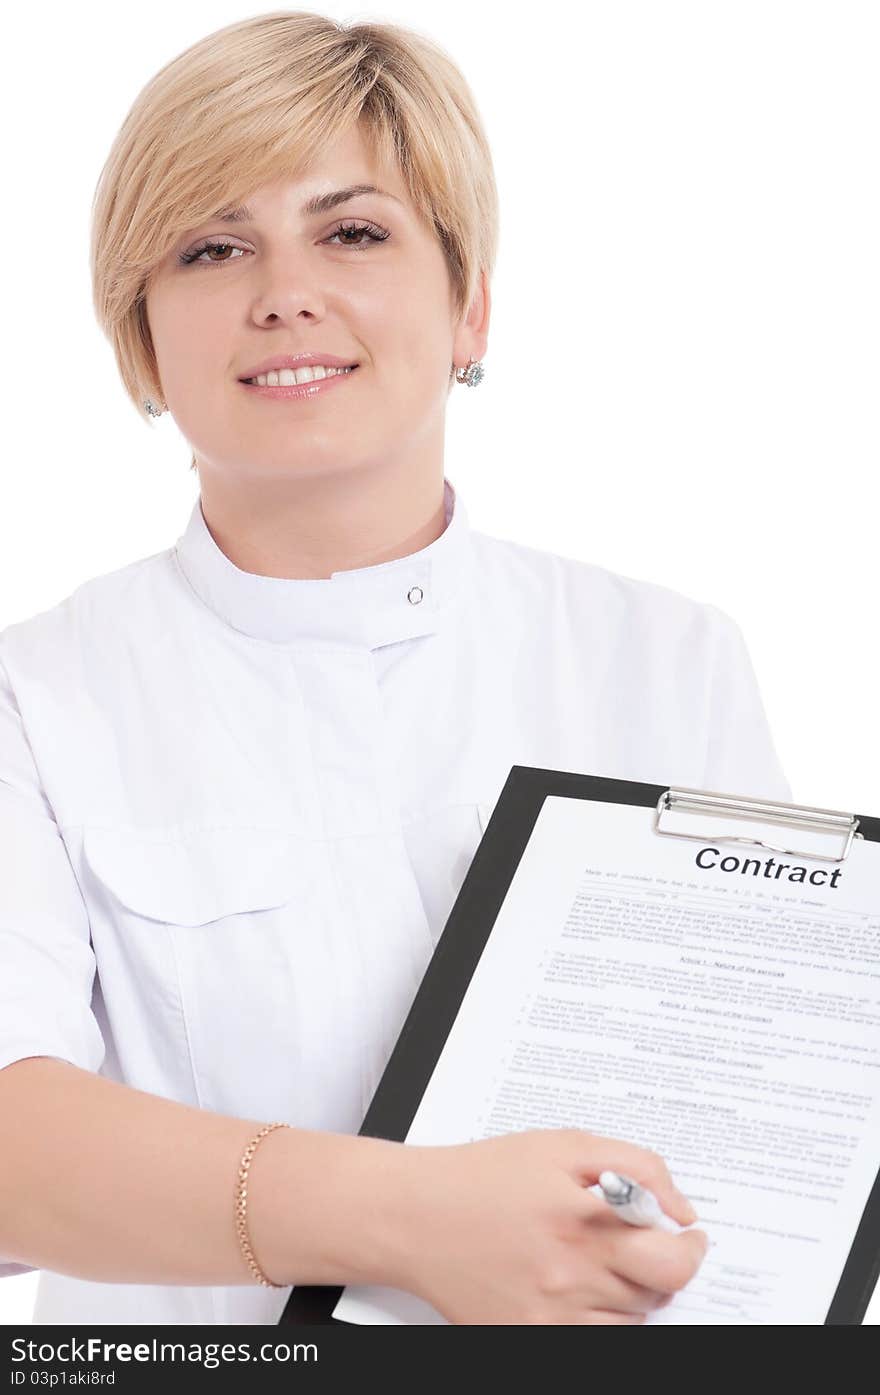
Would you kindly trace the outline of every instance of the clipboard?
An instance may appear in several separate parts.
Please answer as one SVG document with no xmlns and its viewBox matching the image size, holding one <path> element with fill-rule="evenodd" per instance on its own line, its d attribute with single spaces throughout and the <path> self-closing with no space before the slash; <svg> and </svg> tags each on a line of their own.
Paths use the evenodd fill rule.
<svg viewBox="0 0 880 1395">
<path fill-rule="evenodd" d="M 828 854 L 805 853 L 811 860 L 842 864 L 857 837 L 880 843 L 880 819 L 797 805 L 514 764 L 503 787 L 358 1134 L 404 1142 L 482 954 L 547 796 L 558 796 L 643 807 L 652 813 L 654 830 L 658 835 L 704 841 L 708 835 L 671 832 L 663 817 L 676 810 L 715 817 L 771 823 L 786 831 L 781 842 L 794 842 L 787 832 L 808 829 L 830 835 Z M 825 1325 L 860 1325 L 880 1273 L 880 1176 L 878 1172 L 825 1320 Z M 345 1286 L 294 1285 L 278 1324 L 355 1326 L 332 1316 Z M 711 833 L 712 841 L 764 847 L 797 856 L 797 850 L 730 833 L 720 835 L 716 826 Z"/>
</svg>

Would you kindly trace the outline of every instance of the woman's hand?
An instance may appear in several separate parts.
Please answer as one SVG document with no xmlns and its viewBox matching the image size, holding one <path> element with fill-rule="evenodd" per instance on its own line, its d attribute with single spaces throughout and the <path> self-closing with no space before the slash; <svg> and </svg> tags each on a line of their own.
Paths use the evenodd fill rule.
<svg viewBox="0 0 880 1395">
<path fill-rule="evenodd" d="M 401 1202 L 410 1249 L 396 1285 L 421 1296 L 453 1324 L 637 1324 L 690 1281 L 701 1264 L 709 1241 L 698 1229 L 680 1235 L 626 1225 L 602 1199 L 587 1190 L 607 1168 L 628 1175 L 654 1192 L 664 1211 L 685 1226 L 697 1219 L 691 1205 L 675 1187 L 660 1156 L 636 1146 L 573 1129 L 520 1131 L 457 1146 L 415 1147 Z"/>
</svg>

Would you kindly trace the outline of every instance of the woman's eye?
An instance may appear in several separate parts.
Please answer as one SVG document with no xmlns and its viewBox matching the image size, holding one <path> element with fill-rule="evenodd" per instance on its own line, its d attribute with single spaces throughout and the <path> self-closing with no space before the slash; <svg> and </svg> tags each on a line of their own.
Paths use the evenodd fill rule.
<svg viewBox="0 0 880 1395">
<path fill-rule="evenodd" d="M 185 264 L 190 264 L 201 260 L 204 253 L 213 251 L 230 252 L 240 252 L 244 250 L 231 244 L 220 242 L 207 242 L 192 250 L 181 255 L 180 261 Z M 223 261 L 228 261 L 234 258 L 224 256 Z"/>
<path fill-rule="evenodd" d="M 328 241 L 338 236 L 343 236 L 343 241 L 338 245 L 354 247 L 358 250 L 368 247 L 370 243 L 378 243 L 387 239 L 389 235 L 387 230 L 371 224 L 343 224 L 332 234 Z M 366 236 L 368 241 L 355 243 L 347 239 L 352 235 L 359 237 Z"/>
<path fill-rule="evenodd" d="M 382 242 L 389 237 L 388 231 L 372 224 L 342 224 L 325 240 L 331 245 L 336 237 L 342 239 L 337 245 L 351 248 L 356 251 L 367 250 L 371 244 Z M 247 250 L 226 242 L 209 240 L 180 255 L 180 263 L 185 264 L 219 265 L 232 260 L 241 260 L 230 255 L 219 258 L 205 257 L 206 253 L 240 253 Z"/>
</svg>

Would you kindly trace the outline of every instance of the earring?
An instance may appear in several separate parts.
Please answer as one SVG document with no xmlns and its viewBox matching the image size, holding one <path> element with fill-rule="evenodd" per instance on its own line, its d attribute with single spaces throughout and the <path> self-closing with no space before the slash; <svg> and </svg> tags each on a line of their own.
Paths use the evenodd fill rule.
<svg viewBox="0 0 880 1395">
<path fill-rule="evenodd" d="M 471 358 L 469 358 L 467 367 L 457 369 L 455 374 L 456 382 L 471 386 L 476 386 L 481 382 L 485 374 L 482 361 L 475 361 Z"/>
<path fill-rule="evenodd" d="M 149 397 L 144 402 L 144 408 L 149 415 L 156 418 L 160 417 L 163 413 L 163 409 L 159 409 Z"/>
</svg>

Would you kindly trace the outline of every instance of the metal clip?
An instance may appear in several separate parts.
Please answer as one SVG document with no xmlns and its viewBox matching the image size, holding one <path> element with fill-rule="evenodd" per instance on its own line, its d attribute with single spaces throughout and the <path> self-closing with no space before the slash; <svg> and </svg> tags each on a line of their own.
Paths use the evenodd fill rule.
<svg viewBox="0 0 880 1395">
<path fill-rule="evenodd" d="M 656 807 L 653 828 L 660 836 L 681 838 L 704 843 L 708 841 L 729 844 L 749 844 L 788 856 L 838 864 L 846 860 L 855 837 L 864 838 L 858 831 L 859 821 L 857 816 L 829 810 L 695 790 L 670 788 L 661 796 Z M 776 823 L 822 833 L 837 833 L 844 837 L 843 851 L 836 856 L 793 850 L 745 836 L 684 833 L 660 828 L 662 813 L 674 811 L 696 813 L 708 812 L 735 819 Z"/>
</svg>

